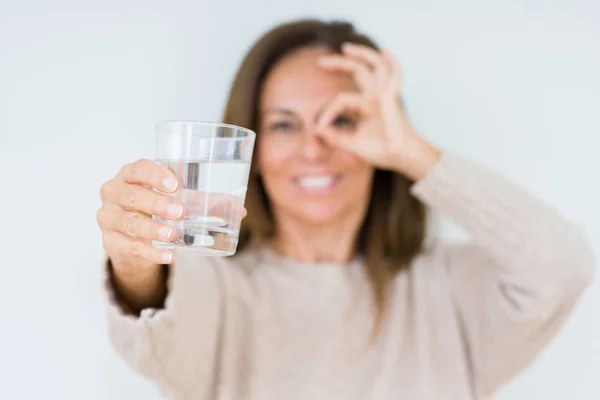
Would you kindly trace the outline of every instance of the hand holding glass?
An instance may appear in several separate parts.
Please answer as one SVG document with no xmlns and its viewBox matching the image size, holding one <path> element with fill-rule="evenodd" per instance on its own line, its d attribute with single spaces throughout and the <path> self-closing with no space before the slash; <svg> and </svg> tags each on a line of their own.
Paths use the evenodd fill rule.
<svg viewBox="0 0 600 400">
<path fill-rule="evenodd" d="M 177 175 L 179 183 L 177 190 L 171 194 L 184 204 L 184 216 L 178 221 L 168 220 L 154 215 L 153 219 L 174 227 L 176 232 L 174 240 L 169 243 L 154 241 L 152 245 L 173 250 L 179 249 L 206 255 L 228 256 L 235 253 L 237 245 L 256 133 L 248 129 L 225 124 L 189 121 L 169 121 L 160 123 L 156 126 L 157 142 L 157 155 L 156 162 L 169 168 Z"/>
</svg>

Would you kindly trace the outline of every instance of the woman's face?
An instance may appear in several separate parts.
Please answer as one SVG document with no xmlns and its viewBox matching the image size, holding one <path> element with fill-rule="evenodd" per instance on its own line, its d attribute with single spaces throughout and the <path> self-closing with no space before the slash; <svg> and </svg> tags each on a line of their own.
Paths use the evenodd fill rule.
<svg viewBox="0 0 600 400">
<path fill-rule="evenodd" d="M 328 224 L 352 215 L 364 215 L 368 204 L 374 170 L 371 166 L 353 154 L 330 146 L 319 136 L 316 127 L 320 115 L 338 93 L 357 90 L 349 75 L 328 72 L 320 68 L 317 62 L 318 56 L 329 53 L 325 48 L 312 47 L 298 50 L 285 57 L 278 63 L 267 77 L 262 88 L 259 110 L 260 122 L 257 146 L 258 168 L 275 214 L 280 217 L 295 219 L 313 225 Z M 345 131 L 353 131 L 355 122 L 350 115 L 341 115 L 332 123 L 336 128 Z"/>
</svg>

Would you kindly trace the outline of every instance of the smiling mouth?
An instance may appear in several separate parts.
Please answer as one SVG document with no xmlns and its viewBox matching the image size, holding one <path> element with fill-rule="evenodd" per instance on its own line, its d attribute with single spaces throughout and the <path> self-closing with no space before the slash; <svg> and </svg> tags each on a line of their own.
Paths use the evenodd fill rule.
<svg viewBox="0 0 600 400">
<path fill-rule="evenodd" d="M 294 179 L 296 184 L 302 191 L 307 193 L 314 194 L 321 194 L 326 193 L 334 189 L 341 179 L 341 175 L 317 175 L 313 176 L 306 176 Z"/>
</svg>

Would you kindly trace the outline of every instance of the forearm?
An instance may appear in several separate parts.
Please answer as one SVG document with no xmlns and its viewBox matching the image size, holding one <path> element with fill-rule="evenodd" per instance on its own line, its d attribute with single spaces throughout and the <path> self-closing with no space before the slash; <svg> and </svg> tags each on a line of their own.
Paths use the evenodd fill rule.
<svg viewBox="0 0 600 400">
<path fill-rule="evenodd" d="M 536 277 L 554 281 L 559 285 L 565 276 L 574 277 L 580 274 L 587 277 L 589 273 L 590 249 L 579 228 L 565 219 L 560 213 L 522 188 L 480 165 L 471 162 L 451 154 L 446 154 L 428 175 L 413 186 L 413 193 L 435 210 L 450 218 L 468 232 L 474 241 L 490 255 L 505 272 L 515 271 L 516 276 L 522 277 L 525 269 L 531 271 L 538 270 Z"/>
<path fill-rule="evenodd" d="M 108 265 L 112 285 L 122 306 L 132 313 L 137 314 L 145 308 L 161 308 L 167 295 L 167 281 L 168 271 L 166 266 L 160 265 L 155 265 L 140 269 L 115 268 L 110 259 Z"/>
<path fill-rule="evenodd" d="M 473 243 L 448 247 L 442 258 L 445 262 L 443 273 L 449 279 L 452 297 L 468 346 L 474 378 L 475 391 L 485 398 L 517 371 L 527 365 L 541 350 L 564 323 L 592 277 L 595 263 L 591 249 L 581 229 L 567 220 L 556 210 L 524 189 L 482 166 L 446 152 L 441 160 L 427 176 L 413 187 L 413 193 L 437 212 L 451 219 L 469 233 Z"/>
</svg>

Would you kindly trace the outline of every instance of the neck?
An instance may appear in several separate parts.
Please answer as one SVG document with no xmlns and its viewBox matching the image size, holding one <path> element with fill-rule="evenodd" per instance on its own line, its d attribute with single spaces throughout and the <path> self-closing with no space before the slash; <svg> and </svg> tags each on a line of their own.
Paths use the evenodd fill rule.
<svg viewBox="0 0 600 400">
<path fill-rule="evenodd" d="M 315 224 L 310 224 L 290 216 L 276 218 L 277 230 L 277 235 L 272 244 L 275 251 L 282 255 L 304 262 L 318 263 L 323 262 L 344 263 L 350 261 L 355 254 L 356 242 L 364 215 L 360 214 L 350 215 L 335 223 Z"/>
</svg>

